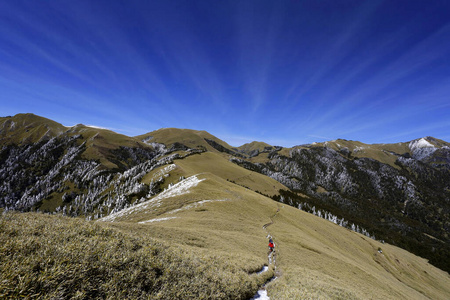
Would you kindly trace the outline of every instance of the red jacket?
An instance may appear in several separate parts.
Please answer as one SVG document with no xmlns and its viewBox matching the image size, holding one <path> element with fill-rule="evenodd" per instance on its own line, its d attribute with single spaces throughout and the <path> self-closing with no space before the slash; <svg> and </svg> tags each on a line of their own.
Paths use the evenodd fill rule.
<svg viewBox="0 0 450 300">
<path fill-rule="evenodd" d="M 273 243 L 269 243 L 269 247 L 272 248 L 274 248 L 274 244 Z"/>
</svg>

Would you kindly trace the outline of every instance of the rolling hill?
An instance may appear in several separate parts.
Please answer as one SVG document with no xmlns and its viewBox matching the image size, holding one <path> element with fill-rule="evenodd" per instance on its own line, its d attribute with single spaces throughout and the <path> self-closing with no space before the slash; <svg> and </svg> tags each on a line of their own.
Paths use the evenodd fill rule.
<svg viewBox="0 0 450 300">
<path fill-rule="evenodd" d="M 358 142 L 341 140 L 286 149 L 259 142 L 233 147 L 204 131 L 169 128 L 134 137 L 128 137 L 107 130 L 80 125 L 69 127 L 29 114 L 0 118 L 0 206 L 4 211 L 0 220 L 1 266 L 0 295 L 12 298 L 22 296 L 42 298 L 63 297 L 83 298 L 226 299 L 250 299 L 263 283 L 271 299 L 302 299 L 306 298 L 341 299 L 448 299 L 450 295 L 450 278 L 448 273 L 433 266 L 426 259 L 446 270 L 449 246 L 448 161 L 449 143 L 428 137 L 406 143 L 369 145 Z M 275 240 L 276 252 L 270 265 L 267 256 L 267 238 L 270 234 Z M 79 252 L 82 247 L 90 250 L 82 257 Z M 32 213 L 36 211 L 51 213 L 57 216 Z M 266 272 L 259 272 L 265 264 L 269 267 Z M 31 212 L 18 215 L 12 211 Z M 401 248 L 420 254 L 422 258 Z"/>
</svg>

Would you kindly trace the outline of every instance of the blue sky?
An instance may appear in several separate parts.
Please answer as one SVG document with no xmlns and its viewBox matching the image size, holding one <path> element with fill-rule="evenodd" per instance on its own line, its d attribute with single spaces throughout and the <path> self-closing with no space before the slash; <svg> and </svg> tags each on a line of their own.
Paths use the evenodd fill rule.
<svg viewBox="0 0 450 300">
<path fill-rule="evenodd" d="M 59 1 L 0 1 L 0 116 L 31 112 L 67 125 L 80 123 L 108 128 L 130 136 L 141 134 L 164 127 L 173 127 L 205 130 L 235 146 L 254 140 L 285 146 L 343 138 L 367 143 L 402 142 L 429 135 L 450 141 L 450 1 L 376 1 L 147 1 Z"/>
</svg>

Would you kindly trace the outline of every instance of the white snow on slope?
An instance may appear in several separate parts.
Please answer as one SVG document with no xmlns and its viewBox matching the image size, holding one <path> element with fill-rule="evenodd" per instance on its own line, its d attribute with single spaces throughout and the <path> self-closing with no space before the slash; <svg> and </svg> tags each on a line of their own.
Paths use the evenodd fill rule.
<svg viewBox="0 0 450 300">
<path fill-rule="evenodd" d="M 81 125 L 87 127 L 95 129 L 99 129 L 110 130 L 110 131 L 115 129 L 110 128 L 102 127 L 94 125 L 87 125 L 81 124 L 78 124 L 74 125 L 70 125 L 68 126 L 62 125 L 67 128 L 72 128 L 77 127 Z"/>
<path fill-rule="evenodd" d="M 160 177 L 166 176 L 169 172 L 173 171 L 177 166 L 175 164 L 171 164 L 165 167 L 160 170 L 159 170 L 153 175 L 152 180 L 157 179 Z"/>
<path fill-rule="evenodd" d="M 364 148 L 365 149 L 367 148 L 363 146 L 356 146 L 353 151 L 355 153 L 360 152 L 364 152 Z"/>
<path fill-rule="evenodd" d="M 168 198 L 177 196 L 189 193 L 190 189 L 196 186 L 205 179 L 198 179 L 196 174 L 190 177 L 172 186 L 159 194 L 153 198 L 149 200 L 109 215 L 99 220 L 104 221 L 115 221 L 115 219 L 127 216 L 137 212 L 145 210 L 155 206 L 161 206 L 161 200 Z"/>
<path fill-rule="evenodd" d="M 160 218 L 152 219 L 145 221 L 137 222 L 140 224 L 150 223 L 163 221 L 177 218 L 175 217 L 166 217 L 164 218 Z"/>
<path fill-rule="evenodd" d="M 111 129 L 104 127 L 97 126 L 93 125 L 86 125 L 86 127 L 95 128 L 93 129 L 98 129 L 111 130 Z"/>
<path fill-rule="evenodd" d="M 259 290 L 256 295 L 252 298 L 249 300 L 270 300 L 270 297 L 268 297 L 267 292 L 266 290 Z"/>
<path fill-rule="evenodd" d="M 258 272 L 256 273 L 259 274 L 263 273 L 267 271 L 268 271 L 269 267 L 268 269 L 268 266 L 263 266 L 263 268 Z"/>
<path fill-rule="evenodd" d="M 156 206 L 160 206 L 161 202 L 161 200 L 189 193 L 189 190 L 197 185 L 202 181 L 206 179 L 198 179 L 196 174 L 192 176 L 176 184 L 165 190 L 159 194 L 151 200 L 149 201 L 156 202 Z"/>
<path fill-rule="evenodd" d="M 428 142 L 425 138 L 423 138 L 409 142 L 409 149 L 410 147 L 412 153 L 412 157 L 419 160 L 423 159 L 434 153 L 437 149 L 434 145 Z"/>
<path fill-rule="evenodd" d="M 425 138 L 420 138 L 422 139 L 415 140 L 410 142 L 409 146 L 411 150 L 413 150 L 419 148 L 433 147 L 434 148 L 435 146 L 427 141 Z"/>
</svg>

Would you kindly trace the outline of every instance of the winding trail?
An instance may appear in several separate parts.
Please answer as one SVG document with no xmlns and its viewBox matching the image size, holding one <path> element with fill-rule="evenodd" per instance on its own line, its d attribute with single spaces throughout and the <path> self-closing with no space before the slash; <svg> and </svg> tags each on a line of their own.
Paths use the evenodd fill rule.
<svg viewBox="0 0 450 300">
<path fill-rule="evenodd" d="M 268 280 L 262 285 L 258 291 L 251 300 L 270 300 L 270 299 L 267 294 L 265 287 L 267 284 L 275 280 L 280 276 L 279 272 L 277 272 L 276 257 L 277 256 L 275 248 L 274 249 L 274 250 L 268 254 L 268 265 L 274 264 L 274 276 Z M 273 216 L 269 217 L 270 221 L 270 222 L 263 225 L 263 229 L 268 233 L 267 238 L 270 239 L 274 239 L 267 228 L 271 225 L 274 224 L 274 219 L 279 212 L 281 208 L 279 204 L 277 210 Z M 264 266 L 261 272 L 261 273 L 267 271 L 269 267 L 265 266 Z M 275 247 L 276 247 L 276 243 L 274 242 Z"/>
</svg>

